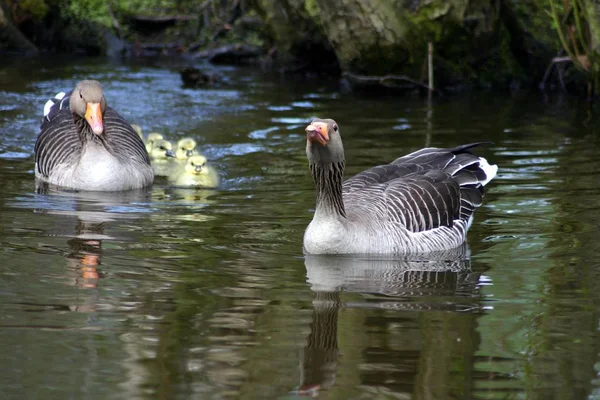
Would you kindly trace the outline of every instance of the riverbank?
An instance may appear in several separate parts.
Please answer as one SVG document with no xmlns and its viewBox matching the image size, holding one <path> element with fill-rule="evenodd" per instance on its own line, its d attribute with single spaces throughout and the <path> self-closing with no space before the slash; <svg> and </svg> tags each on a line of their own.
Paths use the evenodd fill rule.
<svg viewBox="0 0 600 400">
<path fill-rule="evenodd" d="M 43 0 L 28 2 L 29 8 L 7 7 L 10 3 L 3 0 L 0 12 L 0 51 L 27 54 L 65 52 L 122 57 L 174 56 L 231 64 L 256 64 L 264 68 L 291 73 L 340 75 L 352 90 L 379 89 L 406 91 L 434 89 L 443 92 L 475 88 L 496 89 L 541 87 L 591 95 L 598 91 L 600 35 L 600 6 L 592 0 L 555 1 L 537 0 L 528 2 L 510 1 L 435 0 L 408 2 L 400 0 L 367 1 L 283 0 L 179 2 L 175 3 L 140 0 L 136 3 L 115 1 L 109 3 L 92 0 L 83 3 L 70 0 L 48 4 Z"/>
</svg>

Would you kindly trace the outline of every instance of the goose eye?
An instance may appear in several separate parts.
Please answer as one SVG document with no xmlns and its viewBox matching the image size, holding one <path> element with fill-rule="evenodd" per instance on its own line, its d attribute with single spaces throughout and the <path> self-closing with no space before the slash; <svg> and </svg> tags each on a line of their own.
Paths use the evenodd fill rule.
<svg viewBox="0 0 600 400">
<path fill-rule="evenodd" d="M 166 148 L 164 146 L 160 146 L 161 151 L 162 150 L 166 150 Z"/>
<path fill-rule="evenodd" d="M 80 93 L 80 98 L 83 99 L 83 97 L 80 91 L 79 95 Z"/>
<path fill-rule="evenodd" d="M 338 131 L 338 127 L 337 124 L 334 124 L 333 127 L 334 131 L 338 132 L 336 131 Z"/>
</svg>

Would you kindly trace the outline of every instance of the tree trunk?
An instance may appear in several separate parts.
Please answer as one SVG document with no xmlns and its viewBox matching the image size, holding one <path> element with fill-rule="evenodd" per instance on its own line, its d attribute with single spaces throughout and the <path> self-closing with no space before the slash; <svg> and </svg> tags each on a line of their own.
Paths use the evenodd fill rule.
<svg viewBox="0 0 600 400">
<path fill-rule="evenodd" d="M 310 65 L 310 69 L 327 69 L 333 66 L 337 69 L 337 61 L 334 53 L 323 31 L 314 0 L 256 0 L 255 5 L 263 17 L 277 47 L 278 59 L 285 65 L 297 66 Z"/>
</svg>

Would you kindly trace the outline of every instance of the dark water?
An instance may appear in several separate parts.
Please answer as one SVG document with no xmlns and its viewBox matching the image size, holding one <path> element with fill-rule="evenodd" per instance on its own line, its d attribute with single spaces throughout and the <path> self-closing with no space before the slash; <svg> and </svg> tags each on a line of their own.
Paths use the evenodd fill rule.
<svg viewBox="0 0 600 400">
<path fill-rule="evenodd" d="M 0 390 L 2 399 L 197 399 L 201 398 L 288 399 L 310 396 L 329 399 L 600 399 L 599 321 L 600 293 L 600 148 L 598 129 L 582 104 L 533 96 L 478 95 L 443 98 L 430 105 L 421 98 L 367 98 L 341 92 L 336 83 L 266 77 L 251 69 L 219 69 L 224 84 L 214 90 L 182 90 L 175 65 L 124 65 L 85 59 L 75 62 L 3 61 L 0 68 Z M 348 175 L 427 145 L 448 146 L 479 140 L 495 141 L 480 153 L 501 167 L 469 232 L 469 256 L 454 262 L 430 260 L 372 260 L 350 257 L 302 257 L 301 238 L 314 206 L 314 194 L 305 157 L 303 127 L 312 116 L 336 118 L 345 141 Z M 147 191 L 118 194 L 61 193 L 35 194 L 32 155 L 43 102 L 59 89 L 70 89 L 81 77 L 102 80 L 109 103 L 131 121 L 174 139 L 192 135 L 220 171 L 224 182 L 219 190 L 175 190 L 160 182 Z"/>
</svg>

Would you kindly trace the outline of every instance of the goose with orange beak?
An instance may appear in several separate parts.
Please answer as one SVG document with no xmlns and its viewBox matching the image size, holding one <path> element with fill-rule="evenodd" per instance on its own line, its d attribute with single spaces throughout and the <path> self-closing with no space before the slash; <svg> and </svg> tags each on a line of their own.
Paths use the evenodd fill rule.
<svg viewBox="0 0 600 400">
<path fill-rule="evenodd" d="M 43 182 L 72 189 L 96 191 L 118 191 L 141 188 L 149 185 L 153 182 L 154 176 L 148 155 L 142 140 L 129 123 L 107 104 L 102 87 L 98 81 L 84 80 L 79 82 L 73 91 L 66 94 L 61 92 L 46 103 L 40 131 L 35 147 L 35 168 L 36 178 Z"/>
<path fill-rule="evenodd" d="M 396 159 L 390 163 L 372 167 L 344 181 L 345 157 L 339 126 L 333 119 L 314 119 L 306 128 L 306 152 L 316 191 L 316 205 L 313 217 L 304 234 L 304 251 L 308 254 L 388 254 L 401 255 L 437 252 L 453 249 L 463 246 L 476 209 L 482 205 L 485 185 L 493 179 L 497 172 L 497 166 L 489 164 L 486 159 L 473 154 L 473 149 L 485 143 L 475 143 L 449 148 L 425 148 Z"/>
</svg>

